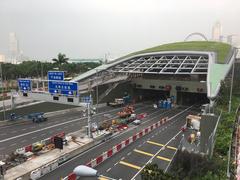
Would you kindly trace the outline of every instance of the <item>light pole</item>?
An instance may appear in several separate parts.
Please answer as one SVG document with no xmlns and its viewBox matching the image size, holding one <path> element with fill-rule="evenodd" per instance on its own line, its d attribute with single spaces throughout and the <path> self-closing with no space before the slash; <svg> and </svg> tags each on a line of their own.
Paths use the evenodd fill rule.
<svg viewBox="0 0 240 180">
<path fill-rule="evenodd" d="M 2 90 L 2 96 L 3 110 L 3 120 L 7 119 L 6 118 L 5 109 L 4 94 L 4 90 L 3 79 L 2 64 L 1 62 L 0 64 L 0 73 L 1 77 L 0 81 Z"/>
<path fill-rule="evenodd" d="M 231 82 L 230 95 L 229 100 L 228 113 L 232 112 L 231 111 L 231 106 L 232 96 L 233 86 L 234 74 L 234 70 L 236 57 L 238 53 L 238 49 L 236 49 L 236 52 L 234 56 L 235 56 L 234 59 L 233 65 L 232 68 L 232 73 Z"/>
</svg>

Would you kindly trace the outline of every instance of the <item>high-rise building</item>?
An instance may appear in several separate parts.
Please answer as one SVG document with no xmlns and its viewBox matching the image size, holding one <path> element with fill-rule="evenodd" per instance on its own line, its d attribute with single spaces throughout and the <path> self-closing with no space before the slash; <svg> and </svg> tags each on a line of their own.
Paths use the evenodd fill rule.
<svg viewBox="0 0 240 180">
<path fill-rule="evenodd" d="M 212 40 L 215 41 L 221 41 L 222 39 L 222 27 L 220 22 L 216 22 L 213 27 L 212 32 Z"/>
<path fill-rule="evenodd" d="M 12 32 L 10 33 L 9 34 L 9 59 L 11 63 L 16 64 L 18 62 L 19 54 L 19 43 L 16 36 L 16 33 Z"/>
<path fill-rule="evenodd" d="M 0 62 L 5 62 L 5 55 L 4 54 L 0 54 Z"/>
</svg>

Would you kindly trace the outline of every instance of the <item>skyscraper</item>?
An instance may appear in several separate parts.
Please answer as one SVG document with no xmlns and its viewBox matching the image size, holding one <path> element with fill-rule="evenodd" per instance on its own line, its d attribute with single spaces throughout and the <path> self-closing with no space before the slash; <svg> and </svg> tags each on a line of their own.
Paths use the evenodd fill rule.
<svg viewBox="0 0 240 180">
<path fill-rule="evenodd" d="M 220 22 L 216 22 L 213 27 L 212 32 L 212 40 L 215 41 L 221 41 L 222 39 L 222 27 Z"/>
<path fill-rule="evenodd" d="M 0 54 L 0 63 L 3 62 L 5 62 L 5 55 L 4 54 Z"/>
<path fill-rule="evenodd" d="M 9 59 L 11 63 L 16 64 L 18 60 L 19 54 L 19 43 L 17 39 L 16 34 L 14 32 L 10 32 L 12 33 L 9 33 Z"/>
</svg>

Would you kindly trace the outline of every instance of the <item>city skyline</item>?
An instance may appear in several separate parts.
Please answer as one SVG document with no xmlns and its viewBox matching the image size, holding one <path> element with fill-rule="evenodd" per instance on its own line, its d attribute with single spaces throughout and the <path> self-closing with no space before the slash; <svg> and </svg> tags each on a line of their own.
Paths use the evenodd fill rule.
<svg viewBox="0 0 240 180">
<path fill-rule="evenodd" d="M 193 32 L 200 32 L 206 35 L 210 40 L 212 35 L 212 26 L 216 21 L 220 21 L 223 27 L 223 35 L 229 35 L 233 34 L 239 35 L 240 29 L 239 25 L 235 22 L 238 12 L 240 3 L 234 0 L 229 1 L 225 0 L 220 2 L 215 0 L 208 3 L 208 8 L 202 2 L 191 2 L 190 0 L 167 2 L 161 3 L 155 0 L 148 1 L 144 0 L 140 2 L 135 0 L 131 1 L 117 1 L 114 3 L 108 0 L 103 0 L 101 3 L 95 0 L 91 0 L 87 2 L 74 0 L 68 1 L 60 0 L 57 4 L 54 0 L 46 6 L 44 1 L 34 1 L 24 0 L 19 3 L 15 0 L 4 0 L 0 2 L 0 18 L 3 28 L 0 29 L 0 54 L 6 54 L 8 50 L 7 43 L 7 37 L 9 32 L 15 32 L 21 42 L 21 48 L 31 59 L 48 60 L 54 57 L 60 52 L 64 53 L 71 58 L 103 58 L 105 54 L 110 54 L 114 57 L 122 56 L 135 51 L 170 42 L 183 41 L 186 36 Z"/>
</svg>

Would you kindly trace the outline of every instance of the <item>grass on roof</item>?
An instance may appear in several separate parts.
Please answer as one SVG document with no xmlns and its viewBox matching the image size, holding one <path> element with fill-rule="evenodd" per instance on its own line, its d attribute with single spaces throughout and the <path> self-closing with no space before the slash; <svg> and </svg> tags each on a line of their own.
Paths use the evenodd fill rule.
<svg viewBox="0 0 240 180">
<path fill-rule="evenodd" d="M 122 58 L 125 58 L 134 55 L 145 53 L 157 52 L 162 51 L 179 51 L 183 50 L 192 51 L 212 51 L 217 53 L 217 62 L 220 63 L 224 63 L 226 59 L 231 48 L 232 47 L 228 44 L 220 42 L 206 41 L 189 41 L 187 42 L 179 42 L 167 44 L 162 45 L 154 47 L 140 51 L 134 52 Z"/>
</svg>

